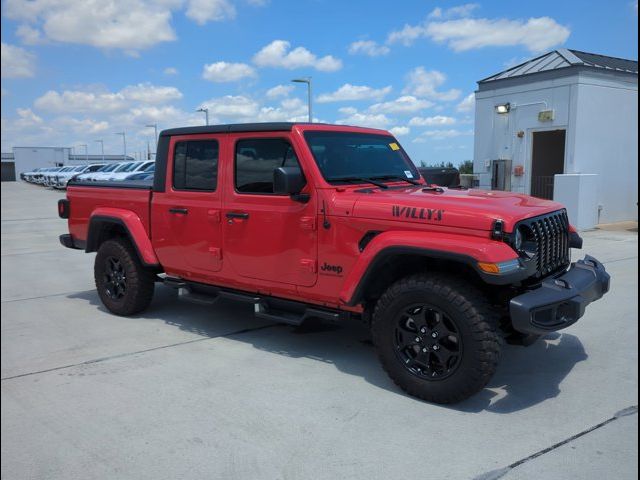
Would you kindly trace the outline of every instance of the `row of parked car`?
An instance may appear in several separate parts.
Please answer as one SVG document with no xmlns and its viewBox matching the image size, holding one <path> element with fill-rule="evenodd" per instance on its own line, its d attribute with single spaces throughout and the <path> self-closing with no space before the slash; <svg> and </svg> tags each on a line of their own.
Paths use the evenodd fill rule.
<svg viewBox="0 0 640 480">
<path fill-rule="evenodd" d="M 105 164 L 103 163 L 75 166 L 49 167 L 38 168 L 29 172 L 25 172 L 20 174 L 21 179 L 28 182 L 42 185 L 59 189 L 66 189 L 68 183 L 72 178 L 76 180 L 93 182 L 102 181 L 145 180 L 149 180 L 153 179 L 155 165 L 155 161 L 134 161 L 132 162 L 113 162 Z"/>
</svg>

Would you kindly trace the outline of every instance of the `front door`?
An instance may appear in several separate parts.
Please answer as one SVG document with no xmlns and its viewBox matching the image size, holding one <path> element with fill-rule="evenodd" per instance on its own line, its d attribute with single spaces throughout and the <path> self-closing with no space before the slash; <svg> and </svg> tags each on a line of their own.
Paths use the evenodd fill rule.
<svg viewBox="0 0 640 480">
<path fill-rule="evenodd" d="M 225 136 L 205 135 L 183 136 L 172 137 L 169 146 L 165 192 L 154 192 L 153 205 L 152 231 L 158 257 L 166 272 L 187 278 L 194 276 L 205 276 L 222 268 L 221 206 L 222 202 L 221 186 L 218 177 L 219 160 Z"/>
<path fill-rule="evenodd" d="M 564 173 L 565 150 L 566 130 L 554 130 L 550 131 L 533 132 L 532 151 L 531 186 L 530 192 L 532 196 L 552 200 L 554 191 L 554 175 Z"/>
<path fill-rule="evenodd" d="M 225 261 L 229 261 L 232 269 L 242 277 L 292 285 L 312 286 L 316 282 L 317 268 L 317 249 L 316 198 L 312 194 L 307 204 L 296 201 L 287 195 L 277 195 L 273 193 L 273 170 L 282 166 L 301 166 L 293 144 L 280 133 L 271 134 L 252 134 L 238 134 L 229 136 L 229 145 L 233 158 L 233 169 L 226 174 L 231 188 L 226 189 L 223 219 Z"/>
</svg>

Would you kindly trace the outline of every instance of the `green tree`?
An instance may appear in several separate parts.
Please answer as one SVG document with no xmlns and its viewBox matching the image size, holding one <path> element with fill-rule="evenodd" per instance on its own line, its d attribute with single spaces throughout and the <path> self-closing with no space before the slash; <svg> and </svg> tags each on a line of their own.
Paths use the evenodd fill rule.
<svg viewBox="0 0 640 480">
<path fill-rule="evenodd" d="M 473 161 L 471 160 L 466 160 L 460 164 L 459 169 L 460 174 L 473 174 Z"/>
</svg>

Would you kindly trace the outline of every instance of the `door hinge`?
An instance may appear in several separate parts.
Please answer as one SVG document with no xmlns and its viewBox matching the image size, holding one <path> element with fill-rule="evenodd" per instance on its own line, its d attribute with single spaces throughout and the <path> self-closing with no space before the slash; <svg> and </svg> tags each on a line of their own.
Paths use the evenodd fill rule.
<svg viewBox="0 0 640 480">
<path fill-rule="evenodd" d="M 301 228 L 305 230 L 315 231 L 316 229 L 316 221 L 315 217 L 307 216 L 303 217 L 301 217 L 300 222 Z"/>
</svg>

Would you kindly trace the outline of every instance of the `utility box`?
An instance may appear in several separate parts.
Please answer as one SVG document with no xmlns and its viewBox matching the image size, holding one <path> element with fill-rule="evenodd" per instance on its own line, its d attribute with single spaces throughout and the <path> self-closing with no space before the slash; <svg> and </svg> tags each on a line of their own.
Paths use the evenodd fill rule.
<svg viewBox="0 0 640 480">
<path fill-rule="evenodd" d="M 586 230 L 593 229 L 599 223 L 598 212 L 598 199 L 599 195 L 598 188 L 599 182 L 597 174 L 556 174 L 554 178 L 553 200 L 564 204 L 567 210 L 570 223 L 578 230 Z"/>
<path fill-rule="evenodd" d="M 511 169 L 512 161 L 507 159 L 491 160 L 491 189 L 494 190 L 511 191 Z"/>
</svg>

